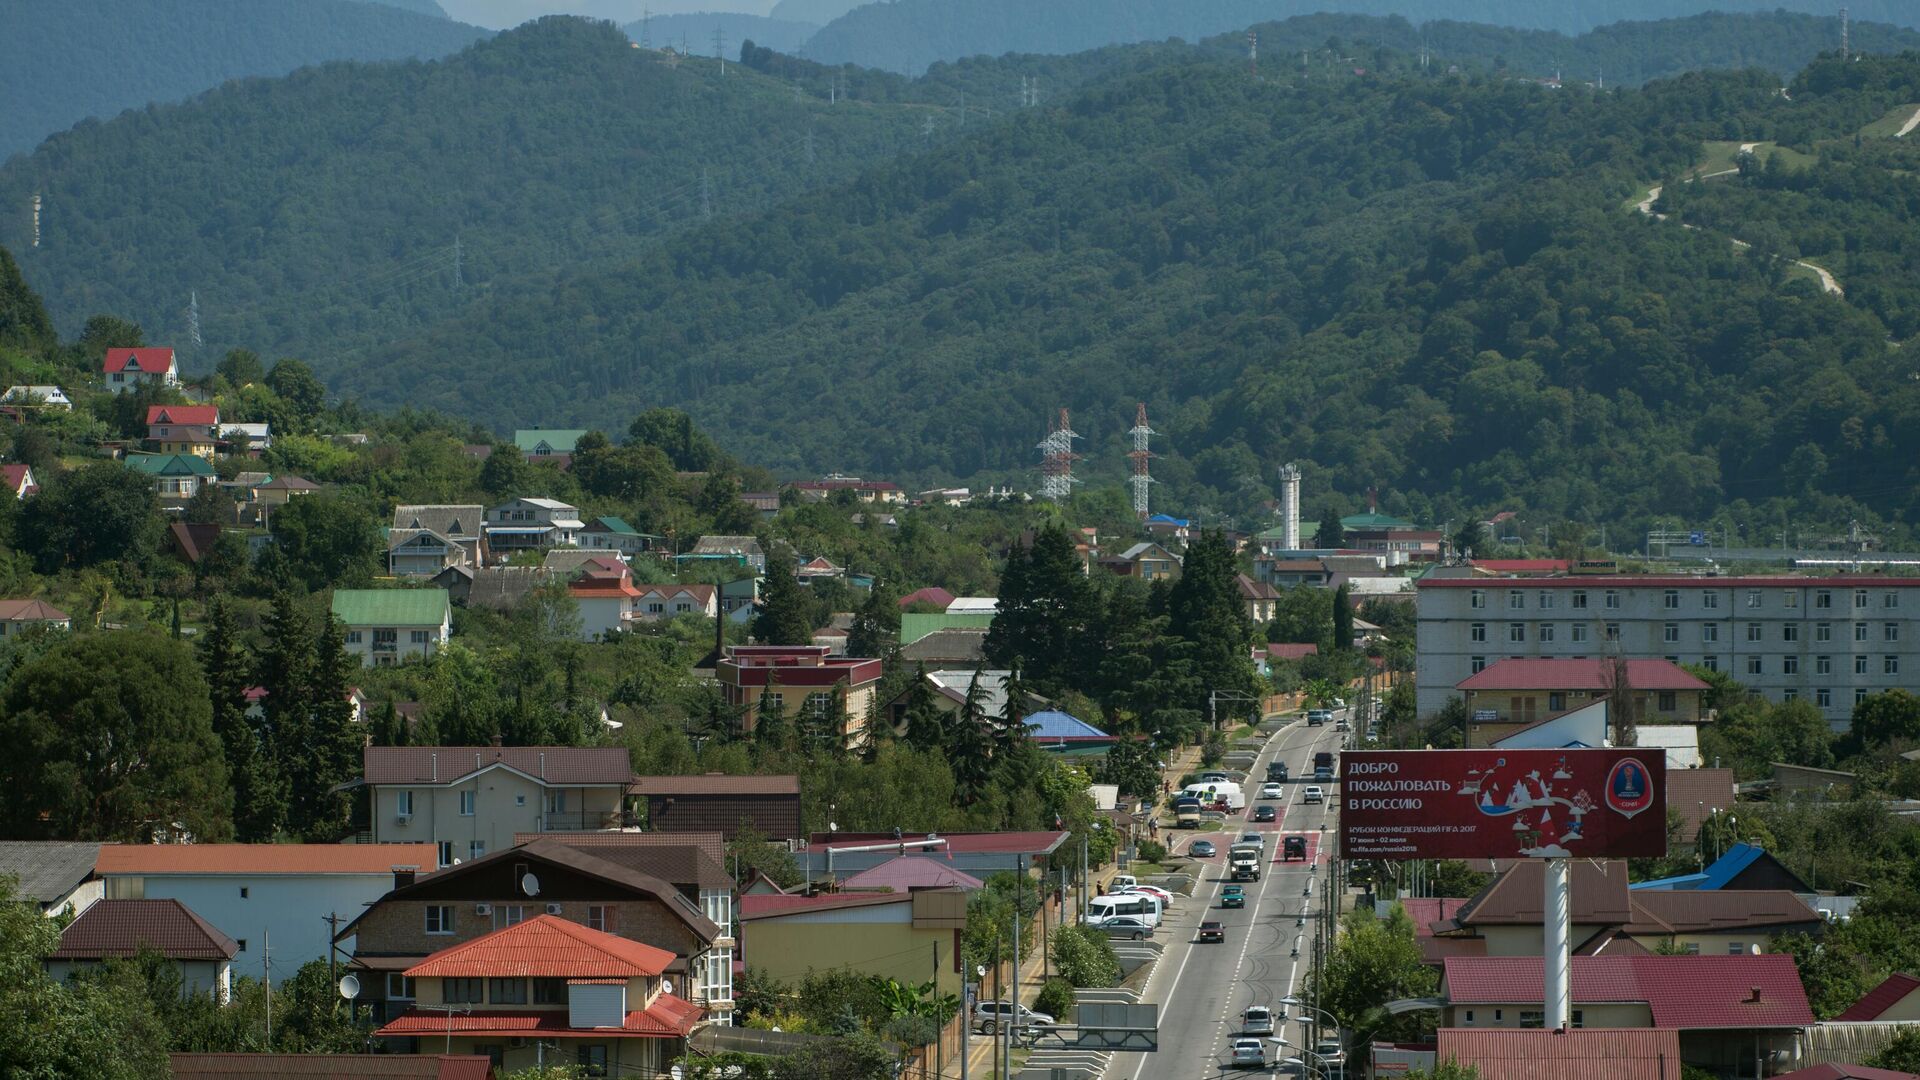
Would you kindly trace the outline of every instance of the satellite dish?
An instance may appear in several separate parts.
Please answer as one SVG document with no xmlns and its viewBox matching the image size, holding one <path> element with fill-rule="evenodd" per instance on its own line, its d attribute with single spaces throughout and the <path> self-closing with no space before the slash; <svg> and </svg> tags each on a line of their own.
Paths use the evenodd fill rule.
<svg viewBox="0 0 1920 1080">
<path fill-rule="evenodd" d="M 350 973 L 342 976 L 338 983 L 338 992 L 342 998 L 351 1001 L 359 996 L 361 989 L 360 982 L 356 976 Z"/>
<path fill-rule="evenodd" d="M 673 984 L 671 979 L 662 979 L 662 991 L 668 994 L 672 994 L 673 990 Z"/>
<path fill-rule="evenodd" d="M 540 884 L 536 875 L 531 872 L 526 872 L 521 879 L 520 886 L 523 893 L 529 897 L 534 897 L 539 894 Z"/>
</svg>

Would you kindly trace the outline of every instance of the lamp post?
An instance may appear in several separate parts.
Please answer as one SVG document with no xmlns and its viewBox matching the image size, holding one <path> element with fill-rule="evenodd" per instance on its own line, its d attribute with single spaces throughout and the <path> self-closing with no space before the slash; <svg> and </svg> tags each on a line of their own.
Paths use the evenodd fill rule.
<svg viewBox="0 0 1920 1080">
<path fill-rule="evenodd" d="M 1317 1018 L 1324 1019 L 1328 1027 L 1338 1039 L 1341 1029 L 1336 1019 L 1320 1008 L 1308 1004 L 1297 996 L 1291 995 L 1278 999 L 1277 1003 L 1292 1008 L 1296 1008 L 1317 1014 Z M 1289 1017 L 1296 1022 L 1306 1025 L 1305 1018 Z M 1283 1040 L 1281 1045 L 1286 1045 Z"/>
</svg>

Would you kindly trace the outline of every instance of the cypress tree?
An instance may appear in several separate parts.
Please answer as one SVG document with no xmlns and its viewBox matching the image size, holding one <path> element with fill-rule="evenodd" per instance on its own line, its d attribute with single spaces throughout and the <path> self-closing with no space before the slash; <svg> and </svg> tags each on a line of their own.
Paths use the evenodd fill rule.
<svg viewBox="0 0 1920 1080">
<path fill-rule="evenodd" d="M 301 768 L 290 771 L 291 804 L 288 819 L 289 828 L 312 843 L 337 839 L 347 826 L 347 799 L 333 789 L 360 774 L 365 736 L 353 721 L 353 707 L 349 695 L 360 665 L 344 648 L 344 628 L 330 615 L 319 624 L 307 694 L 309 705 L 304 724 L 283 740 L 298 747 Z"/>
<path fill-rule="evenodd" d="M 259 733 L 247 713 L 246 692 L 250 684 L 249 663 L 232 611 L 225 602 L 217 598 L 209 606 L 207 635 L 200 642 L 200 661 L 208 683 L 212 709 L 212 728 L 220 740 L 234 791 L 234 822 L 237 839 L 246 842 L 271 841 L 279 827 L 285 811 L 271 761 L 262 751 Z"/>
<path fill-rule="evenodd" d="M 763 645 L 807 645 L 812 643 L 812 599 L 799 584 L 791 567 L 782 559 L 776 557 L 769 560 L 761 611 L 754 621 L 753 635 Z"/>
<path fill-rule="evenodd" d="M 1315 536 L 1314 547 L 1318 549 L 1337 549 L 1345 546 L 1345 535 L 1339 512 L 1335 506 L 1328 504 L 1324 509 Z"/>
<path fill-rule="evenodd" d="M 1332 616 L 1334 627 L 1333 649 L 1338 650 L 1349 650 L 1353 648 L 1355 632 L 1354 625 L 1354 612 L 1348 584 L 1344 582 L 1334 591 Z"/>
</svg>

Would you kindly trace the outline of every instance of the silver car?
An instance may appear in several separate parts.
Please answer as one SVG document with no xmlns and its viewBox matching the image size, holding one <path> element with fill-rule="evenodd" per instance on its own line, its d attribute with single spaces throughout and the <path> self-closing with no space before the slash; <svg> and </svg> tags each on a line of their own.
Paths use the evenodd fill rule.
<svg viewBox="0 0 1920 1080">
<path fill-rule="evenodd" d="M 1232 1045 L 1230 1058 L 1232 1067 L 1242 1069 L 1265 1069 L 1267 1064 L 1262 1043 L 1256 1039 L 1236 1039 Z"/>
<path fill-rule="evenodd" d="M 975 1005 L 973 1024 L 975 1031 L 988 1036 L 1007 1027 L 1013 1015 L 1013 1008 L 1008 1002 L 980 1002 Z M 1024 1006 L 1018 1006 L 1018 1023 L 1022 1026 L 1052 1026 L 1056 1019 L 1050 1015 L 1036 1012 Z"/>
</svg>

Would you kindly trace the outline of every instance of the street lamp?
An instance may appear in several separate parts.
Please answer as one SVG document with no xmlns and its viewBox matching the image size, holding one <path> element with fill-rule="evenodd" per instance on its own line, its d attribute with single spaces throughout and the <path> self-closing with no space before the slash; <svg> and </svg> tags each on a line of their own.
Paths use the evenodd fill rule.
<svg viewBox="0 0 1920 1080">
<path fill-rule="evenodd" d="M 1331 1056 L 1322 1054 L 1317 1051 L 1294 1045 L 1279 1037 L 1274 1037 L 1270 1040 L 1279 1046 L 1298 1051 L 1302 1055 L 1316 1059 L 1317 1063 L 1307 1061 L 1303 1058 L 1294 1058 L 1289 1061 L 1298 1061 L 1311 1068 L 1318 1075 L 1324 1077 L 1330 1074 L 1327 1063 Z"/>
</svg>

